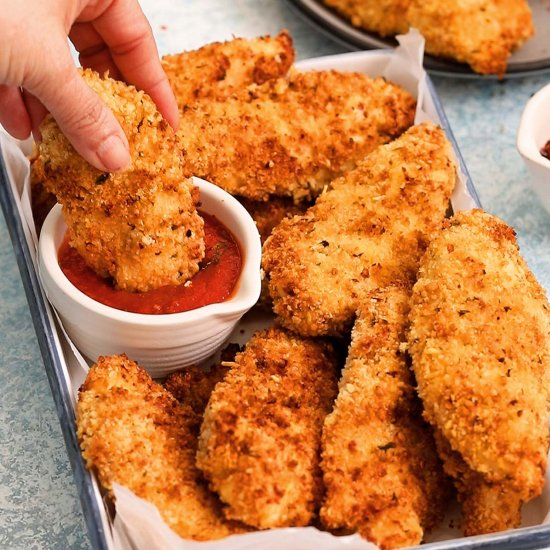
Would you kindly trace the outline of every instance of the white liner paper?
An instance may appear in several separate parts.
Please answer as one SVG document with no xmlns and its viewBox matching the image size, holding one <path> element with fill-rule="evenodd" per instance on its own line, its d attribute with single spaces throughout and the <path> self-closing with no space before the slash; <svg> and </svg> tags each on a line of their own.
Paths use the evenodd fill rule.
<svg viewBox="0 0 550 550">
<path fill-rule="evenodd" d="M 117 550 L 244 550 L 255 548 L 266 550 L 370 550 L 378 548 L 357 535 L 336 537 L 311 527 L 278 529 L 235 536 L 212 542 L 196 542 L 182 539 L 165 524 L 154 506 L 135 496 L 132 492 L 115 483 L 113 489 L 116 499 L 116 516 L 110 530 L 107 510 L 104 520 L 110 548 Z M 418 105 L 415 121 L 419 123 L 427 120 L 441 124 L 422 66 L 424 41 L 418 33 L 413 30 L 406 35 L 398 37 L 399 45 L 394 52 L 386 51 L 357 52 L 303 61 L 297 64 L 298 70 L 325 70 L 358 71 L 374 76 L 383 76 L 409 90 L 417 99 Z M 30 144 L 16 141 L 0 130 L 0 142 L 10 182 L 20 200 L 18 207 L 36 269 L 37 240 L 30 200 L 28 156 Z M 88 370 L 88 364 L 68 338 L 59 321 L 50 314 L 50 322 L 56 327 L 60 354 L 65 360 L 65 376 L 75 398 Z M 522 527 L 550 522 L 550 488 L 548 482 L 542 496 L 524 506 Z M 248 314 L 240 323 L 230 338 L 231 342 L 245 343 L 254 330 L 268 326 L 272 319 L 262 314 Z M 466 186 L 464 174 L 458 173 L 456 188 L 451 201 L 454 211 L 468 210 L 476 205 Z M 460 538 L 462 534 L 454 527 L 449 527 L 450 522 L 457 526 L 458 517 L 456 509 L 428 539 L 428 541 L 442 541 Z M 94 479 L 99 506 L 104 506 Z"/>
</svg>

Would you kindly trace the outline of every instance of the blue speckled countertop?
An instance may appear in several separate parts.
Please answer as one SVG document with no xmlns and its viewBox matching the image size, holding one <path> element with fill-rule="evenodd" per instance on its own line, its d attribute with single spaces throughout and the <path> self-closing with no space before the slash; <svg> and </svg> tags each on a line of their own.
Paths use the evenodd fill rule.
<svg viewBox="0 0 550 550">
<path fill-rule="evenodd" d="M 0 549 L 86 548 L 90 545 L 47 380 L 4 217 L 0 215 L 0 263 L 2 270 L 0 281 L 0 384 L 1 391 L 0 432 Z M 523 106 L 532 94 L 550 81 L 550 71 L 543 75 L 499 82 L 494 80 L 462 80 L 438 77 L 433 80 L 485 209 L 501 217 L 516 229 L 524 256 L 543 285 L 550 290 L 550 216 L 540 205 L 527 183 L 528 175 L 515 148 L 515 136 Z M 346 50 L 303 20 L 282 0 L 144 0 L 141 4 L 153 27 L 161 54 L 195 48 L 209 41 L 230 39 L 232 35 L 251 36 L 278 32 L 282 28 L 288 28 L 294 38 L 299 58 L 339 53 Z"/>
</svg>

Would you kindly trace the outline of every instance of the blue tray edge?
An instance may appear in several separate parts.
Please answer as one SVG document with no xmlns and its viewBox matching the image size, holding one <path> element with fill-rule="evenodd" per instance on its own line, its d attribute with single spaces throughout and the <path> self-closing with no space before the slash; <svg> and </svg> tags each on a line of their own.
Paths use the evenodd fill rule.
<svg viewBox="0 0 550 550">
<path fill-rule="evenodd" d="M 109 550 L 101 515 L 94 494 L 91 475 L 85 466 L 80 450 L 76 434 L 76 420 L 71 405 L 71 393 L 64 380 L 62 363 L 53 336 L 53 329 L 48 320 L 47 307 L 41 292 L 37 274 L 33 267 L 32 259 L 25 236 L 21 220 L 17 214 L 18 210 L 15 197 L 8 179 L 6 168 L 0 146 L 0 201 L 12 243 L 30 310 L 33 323 L 59 420 L 75 482 L 80 499 L 92 547 L 98 550 Z"/>
</svg>

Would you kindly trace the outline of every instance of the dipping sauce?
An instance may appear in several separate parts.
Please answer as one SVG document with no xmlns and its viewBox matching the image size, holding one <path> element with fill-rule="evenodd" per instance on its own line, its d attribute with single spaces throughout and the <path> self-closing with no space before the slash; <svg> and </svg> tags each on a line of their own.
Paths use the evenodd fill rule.
<svg viewBox="0 0 550 550">
<path fill-rule="evenodd" d="M 205 242 L 205 257 L 201 263 L 199 271 L 188 281 L 180 285 L 169 285 L 145 292 L 131 292 L 114 288 L 112 280 L 100 277 L 86 265 L 79 253 L 69 245 L 69 239 L 67 234 L 57 254 L 60 267 L 71 283 L 92 299 L 111 307 L 124 311 L 147 314 L 165 314 L 189 311 L 210 304 L 223 302 L 232 295 L 242 270 L 242 257 L 239 245 L 229 230 L 213 216 L 200 212 L 201 216 L 204 220 Z"/>
<path fill-rule="evenodd" d="M 550 159 L 550 140 L 546 142 L 546 143 L 540 151 L 540 154 L 544 157 L 548 159 Z"/>
</svg>

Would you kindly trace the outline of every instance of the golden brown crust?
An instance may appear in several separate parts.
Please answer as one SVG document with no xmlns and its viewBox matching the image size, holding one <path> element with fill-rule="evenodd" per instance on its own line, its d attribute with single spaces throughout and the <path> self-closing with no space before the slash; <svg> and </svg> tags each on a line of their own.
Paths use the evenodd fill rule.
<svg viewBox="0 0 550 550">
<path fill-rule="evenodd" d="M 548 418 L 550 355 L 550 308 L 544 292 L 520 256 L 513 229 L 499 219 L 480 210 L 458 213 L 444 225 L 444 229 L 432 240 L 422 260 L 412 299 L 409 347 L 427 420 L 441 432 L 441 436 L 472 471 L 480 474 L 484 481 L 516 500 L 526 501 L 540 494 L 544 481 L 549 441 Z M 494 521 L 483 522 L 475 505 L 469 533 L 491 531 Z M 475 498 L 479 502 L 494 500 L 483 488 Z M 463 498 L 468 499 L 471 484 L 467 483 Z M 520 514 L 506 513 L 516 521 Z"/>
<path fill-rule="evenodd" d="M 339 392 L 332 413 L 325 419 L 322 441 L 322 465 L 326 496 L 320 515 L 326 528 L 358 532 L 384 549 L 420 544 L 425 531 L 435 526 L 442 519 L 449 490 L 429 427 L 422 419 L 422 409 L 414 388 L 414 380 L 402 348 L 406 340 L 406 327 L 409 308 L 409 285 L 394 285 L 371 292 L 364 297 L 354 326 L 347 360 L 339 384 Z"/>
<path fill-rule="evenodd" d="M 459 0 L 326 0 L 325 3 L 350 20 L 353 25 L 387 36 L 408 32 L 409 26 L 418 29 L 426 40 L 426 52 L 438 56 L 445 57 L 469 64 L 473 71 L 483 74 L 505 75 L 509 55 L 534 34 L 534 26 L 531 11 L 526 0 L 471 0 L 467 2 Z"/>
<path fill-rule="evenodd" d="M 93 71 L 85 70 L 82 74 L 85 81 L 113 111 L 128 138 L 132 160 L 131 167 L 121 173 L 103 173 L 91 166 L 77 154 L 51 117 L 47 117 L 41 127 L 42 141 L 38 146 L 46 177 L 47 190 L 54 193 L 63 207 L 63 213 L 70 231 L 71 243 L 94 270 L 103 277 L 112 277 L 119 288 L 142 291 L 169 284 L 180 284 L 190 278 L 198 269 L 198 265 L 204 254 L 203 222 L 195 209 L 194 184 L 183 176 L 180 152 L 176 149 L 174 132 L 163 119 L 152 101 L 145 93 L 123 83 L 107 78 L 103 79 Z"/>
<path fill-rule="evenodd" d="M 349 329 L 358 306 L 358 298 L 361 293 L 403 279 L 414 280 L 420 257 L 428 237 L 443 219 L 456 180 L 456 170 L 450 145 L 441 129 L 431 124 L 424 124 L 412 128 L 400 138 L 372 153 L 354 170 L 335 182 L 304 215 L 284 220 L 278 225 L 264 245 L 262 265 L 267 275 L 270 294 L 274 302 L 274 310 L 285 326 L 305 336 L 338 335 Z"/>
<path fill-rule="evenodd" d="M 505 74 L 508 59 L 512 52 L 520 46 L 535 33 L 531 13 L 527 0 L 471 0 L 467 2 L 456 0 L 411 0 L 407 15 L 408 23 L 420 31 L 426 40 L 426 51 L 431 54 L 451 58 L 469 64 L 474 71 L 483 74 L 495 74 L 501 76 Z"/>
<path fill-rule="evenodd" d="M 196 102 L 182 113 L 178 135 L 183 153 L 186 174 L 192 174 L 213 182 L 233 194 L 256 200 L 266 201 L 272 195 L 291 197 L 297 202 L 314 199 L 331 179 L 354 167 L 357 162 L 377 146 L 398 136 L 414 122 L 415 101 L 408 92 L 380 78 L 372 79 L 363 74 L 322 71 L 305 73 L 294 72 L 287 78 L 272 79 L 259 86 L 252 86 L 220 102 Z"/>
<path fill-rule="evenodd" d="M 196 414 L 202 417 L 211 394 L 217 383 L 221 381 L 229 369 L 221 365 L 215 365 L 208 371 L 199 367 L 192 366 L 171 374 L 164 381 L 163 386 L 181 403 L 191 407 Z"/>
<path fill-rule="evenodd" d="M 251 84 L 261 84 L 270 79 L 285 76 L 292 64 L 295 56 L 291 37 L 287 31 L 283 31 L 274 37 L 267 36 L 250 39 L 238 38 L 222 43 L 218 42 L 206 45 L 196 50 L 173 55 L 167 55 L 162 58 L 162 65 L 167 75 L 181 110 L 198 100 L 219 100 L 227 97 L 236 91 Z"/>
<path fill-rule="evenodd" d="M 205 412 L 197 456 L 197 465 L 226 505 L 225 512 L 227 518 L 236 519 L 260 529 L 289 526 L 304 526 L 310 523 L 320 503 L 322 485 L 319 464 L 319 455 L 322 423 L 332 404 L 336 391 L 336 357 L 331 345 L 322 341 L 304 340 L 278 327 L 255 333 L 243 351 L 237 355 L 229 373 L 215 388 Z"/>
<path fill-rule="evenodd" d="M 407 21 L 406 13 L 411 0 L 325 0 L 326 4 L 337 11 L 352 22 L 354 26 L 366 29 L 377 33 L 383 36 L 391 36 L 398 34 L 407 32 L 409 25 Z"/>
<path fill-rule="evenodd" d="M 487 481 L 481 473 L 471 470 L 458 453 L 452 450 L 448 442 L 439 431 L 435 429 L 435 435 L 438 453 L 443 461 L 445 472 L 453 479 L 458 492 L 458 497 L 462 504 L 462 529 L 465 536 L 502 531 L 519 526 L 521 522 L 521 509 L 522 501 L 518 493 L 507 483 L 496 483 Z"/>
<path fill-rule="evenodd" d="M 100 357 L 90 370 L 86 380 L 80 390 L 77 405 L 77 433 L 84 459 L 88 468 L 95 471 L 102 486 L 110 491 L 114 482 L 119 483 L 157 507 L 164 521 L 182 537 L 200 540 L 218 539 L 243 530 L 223 520 L 218 501 L 206 489 L 195 466 L 196 438 L 193 432 L 198 418 L 190 408 L 180 404 L 161 386 L 153 381 L 148 374 L 134 362 L 123 356 Z"/>
<path fill-rule="evenodd" d="M 301 202 L 296 204 L 289 198 L 272 196 L 266 201 L 256 201 L 247 199 L 243 197 L 237 197 L 241 203 L 249 213 L 254 220 L 258 229 L 262 243 L 268 238 L 272 231 L 283 219 L 292 217 L 295 215 L 303 214 L 312 203 L 310 202 Z"/>
</svg>

